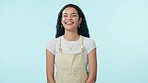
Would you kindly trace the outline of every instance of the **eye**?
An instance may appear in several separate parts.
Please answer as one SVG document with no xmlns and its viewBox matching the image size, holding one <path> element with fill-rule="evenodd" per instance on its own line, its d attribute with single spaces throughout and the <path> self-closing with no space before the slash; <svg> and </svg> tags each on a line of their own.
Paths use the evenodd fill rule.
<svg viewBox="0 0 148 83">
<path fill-rule="evenodd" d="M 67 15 L 65 14 L 61 17 L 67 17 Z"/>
<path fill-rule="evenodd" d="M 77 17 L 77 15 L 76 14 L 72 14 L 72 17 Z"/>
</svg>

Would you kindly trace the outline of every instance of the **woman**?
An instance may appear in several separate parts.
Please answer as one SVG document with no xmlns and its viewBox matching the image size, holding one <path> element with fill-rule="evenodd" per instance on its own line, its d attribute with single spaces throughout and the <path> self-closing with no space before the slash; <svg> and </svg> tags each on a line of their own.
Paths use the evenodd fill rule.
<svg viewBox="0 0 148 83">
<path fill-rule="evenodd" d="M 85 17 L 81 9 L 77 6 L 73 4 L 66 4 L 61 10 L 58 15 L 57 23 L 56 28 L 56 38 L 48 43 L 46 51 L 46 63 L 47 79 L 48 83 L 95 83 L 96 79 L 97 69 L 96 50 L 96 46 L 94 41 L 93 40 L 89 38 L 89 33 L 86 22 Z M 54 78 L 54 63 L 56 66 L 56 75 Z"/>
</svg>

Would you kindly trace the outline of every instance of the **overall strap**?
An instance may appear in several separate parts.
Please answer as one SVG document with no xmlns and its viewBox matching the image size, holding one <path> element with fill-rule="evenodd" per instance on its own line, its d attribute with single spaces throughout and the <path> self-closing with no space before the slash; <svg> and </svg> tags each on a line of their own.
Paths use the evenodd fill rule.
<svg viewBox="0 0 148 83">
<path fill-rule="evenodd" d="M 61 45 L 61 41 L 62 37 L 59 38 L 58 47 L 58 52 L 62 52 Z"/>
<path fill-rule="evenodd" d="M 80 35 L 80 42 L 81 46 L 80 47 L 82 52 L 84 50 L 83 41 L 83 36 Z"/>
</svg>

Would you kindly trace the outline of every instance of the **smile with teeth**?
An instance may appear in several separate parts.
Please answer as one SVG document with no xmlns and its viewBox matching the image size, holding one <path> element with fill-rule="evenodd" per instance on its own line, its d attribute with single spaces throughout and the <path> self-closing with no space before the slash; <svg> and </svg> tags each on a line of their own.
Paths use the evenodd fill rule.
<svg viewBox="0 0 148 83">
<path fill-rule="evenodd" d="M 67 25 L 71 25 L 75 23 L 73 22 L 71 22 L 69 21 L 64 23 Z"/>
</svg>

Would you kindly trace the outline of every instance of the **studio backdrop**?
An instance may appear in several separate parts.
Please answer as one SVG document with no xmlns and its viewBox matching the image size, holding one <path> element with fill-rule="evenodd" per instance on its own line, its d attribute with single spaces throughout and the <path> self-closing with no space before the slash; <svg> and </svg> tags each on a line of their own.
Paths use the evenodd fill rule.
<svg viewBox="0 0 148 83">
<path fill-rule="evenodd" d="M 148 0 L 86 0 L 88 1 L 80 0 L 62 0 L 58 1 L 54 0 L 0 0 L 0 83 L 47 83 L 46 80 L 46 48 L 48 41 L 55 38 L 56 28 L 56 22 L 58 13 L 63 6 L 68 3 L 72 3 L 78 5 L 83 11 L 85 15 L 87 22 L 91 38 L 96 42 L 97 50 L 97 60 L 98 66 L 97 79 L 96 83 L 148 83 L 148 78 L 147 80 L 148 74 Z"/>
</svg>

